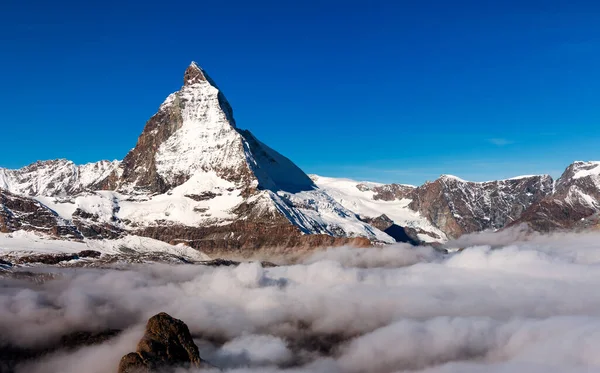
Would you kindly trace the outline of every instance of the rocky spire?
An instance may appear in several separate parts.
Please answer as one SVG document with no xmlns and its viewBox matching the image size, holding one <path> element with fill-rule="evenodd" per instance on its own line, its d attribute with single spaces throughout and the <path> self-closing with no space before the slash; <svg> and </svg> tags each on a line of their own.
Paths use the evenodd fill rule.
<svg viewBox="0 0 600 373">
<path fill-rule="evenodd" d="M 207 81 L 207 78 L 203 70 L 201 69 L 193 60 L 186 70 L 184 76 L 184 86 L 190 85 L 204 81 Z"/>
</svg>

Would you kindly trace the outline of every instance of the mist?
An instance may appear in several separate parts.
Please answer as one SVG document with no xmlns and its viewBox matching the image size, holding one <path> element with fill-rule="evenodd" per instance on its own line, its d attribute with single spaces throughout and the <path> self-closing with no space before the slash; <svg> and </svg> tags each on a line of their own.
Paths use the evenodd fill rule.
<svg viewBox="0 0 600 373">
<path fill-rule="evenodd" d="M 370 249 L 336 248 L 316 253 L 293 265 L 264 268 L 257 262 L 225 267 L 151 265 L 124 270 L 60 269 L 56 279 L 39 284 L 23 280 L 0 278 L 0 340 L 2 344 L 30 348 L 55 343 L 64 335 L 76 331 L 121 330 L 119 334 L 103 343 L 74 350 L 60 350 L 17 366 L 18 373 L 80 372 L 101 373 L 116 372 L 121 356 L 134 350 L 149 317 L 162 311 L 182 320 L 188 325 L 204 359 L 227 372 L 292 372 L 387 373 L 411 371 L 439 373 L 478 372 L 589 372 L 600 370 L 600 291 L 600 233 L 575 234 L 529 235 L 517 228 L 511 231 L 466 236 L 448 245 L 464 248 L 461 252 L 445 255 L 429 247 L 414 248 L 403 244 Z"/>
</svg>

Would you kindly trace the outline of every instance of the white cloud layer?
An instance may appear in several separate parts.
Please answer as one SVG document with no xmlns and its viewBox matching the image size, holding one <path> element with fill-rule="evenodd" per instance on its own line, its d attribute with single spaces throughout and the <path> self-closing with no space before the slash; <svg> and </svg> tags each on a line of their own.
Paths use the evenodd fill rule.
<svg viewBox="0 0 600 373">
<path fill-rule="evenodd" d="M 199 346 L 203 357 L 229 372 L 292 372 L 387 373 L 411 371 L 434 373 L 494 372 L 591 372 L 600 370 L 600 291 L 600 233 L 528 235 L 518 230 L 469 236 L 451 244 L 469 248 L 446 257 L 429 248 L 412 248 L 402 245 L 371 249 L 338 248 L 315 254 L 301 264 L 264 269 L 257 263 L 243 264 L 237 267 L 169 266 L 159 265 L 125 271 L 83 269 L 64 271 L 61 278 L 42 284 L 0 279 L 0 337 L 2 341 L 23 346 L 44 345 L 71 331 L 113 328 L 125 330 L 119 336 L 100 345 L 55 353 L 19 368 L 19 372 L 39 373 L 62 372 L 114 373 L 121 356 L 134 349 L 147 318 L 162 310 L 187 323 Z"/>
</svg>

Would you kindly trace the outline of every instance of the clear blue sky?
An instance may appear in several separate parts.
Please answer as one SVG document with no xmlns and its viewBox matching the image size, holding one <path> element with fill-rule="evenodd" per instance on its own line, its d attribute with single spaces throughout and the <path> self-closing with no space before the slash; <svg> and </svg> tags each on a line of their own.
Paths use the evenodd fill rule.
<svg viewBox="0 0 600 373">
<path fill-rule="evenodd" d="M 308 173 L 390 182 L 420 183 L 446 173 L 477 181 L 534 173 L 549 173 L 556 177 L 572 160 L 600 160 L 600 1 L 426 1 L 145 1 L 54 1 L 4 0 L 0 14 L 0 116 L 2 144 L 0 167 L 19 167 L 40 159 L 66 158 L 81 163 L 105 159 L 120 159 L 133 147 L 144 125 L 167 95 L 181 87 L 183 70 L 194 59 L 215 79 L 233 106 L 239 127 L 251 130 L 261 140 L 293 160 Z"/>
</svg>

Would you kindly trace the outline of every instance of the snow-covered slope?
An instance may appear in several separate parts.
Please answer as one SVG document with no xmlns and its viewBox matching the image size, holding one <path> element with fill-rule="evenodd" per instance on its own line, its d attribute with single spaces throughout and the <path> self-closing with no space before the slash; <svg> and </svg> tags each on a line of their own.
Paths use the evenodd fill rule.
<svg viewBox="0 0 600 373">
<path fill-rule="evenodd" d="M 0 256 L 7 259 L 18 258 L 33 254 L 64 254 L 77 253 L 86 250 L 93 250 L 102 255 L 125 256 L 135 257 L 136 255 L 153 254 L 164 254 L 171 255 L 194 261 L 204 261 L 212 259 L 199 251 L 182 244 L 176 245 L 171 245 L 167 243 L 149 238 L 130 235 L 119 239 L 111 240 L 91 240 L 87 239 L 75 241 L 58 240 L 51 236 L 34 232 L 20 230 L 9 233 L 0 233 Z"/>
<path fill-rule="evenodd" d="M 373 218 L 383 214 L 401 227 L 414 229 L 419 233 L 417 238 L 424 242 L 439 241 L 469 233 L 490 229 L 494 230 L 499 229 L 517 220 L 526 209 L 553 193 L 553 179 L 547 175 L 539 175 L 521 176 L 503 180 L 484 182 L 470 182 L 453 175 L 443 175 L 436 180 L 417 187 L 399 184 L 381 184 L 316 176 L 312 177 L 316 184 L 337 200 L 340 204 L 362 216 Z"/>
<path fill-rule="evenodd" d="M 332 178 L 315 175 L 310 175 L 317 185 L 329 195 L 346 208 L 364 217 L 374 218 L 385 215 L 398 225 L 415 229 L 420 240 L 426 242 L 445 240 L 446 236 L 442 231 L 434 226 L 425 217 L 408 207 L 411 202 L 410 194 L 415 188 L 414 186 L 397 184 L 388 185 L 370 182 L 360 182 L 349 179 Z M 396 195 L 392 195 L 393 191 L 396 191 Z"/>
</svg>

